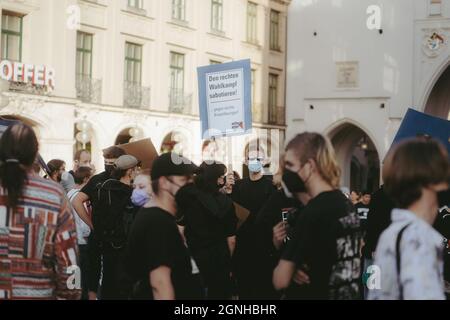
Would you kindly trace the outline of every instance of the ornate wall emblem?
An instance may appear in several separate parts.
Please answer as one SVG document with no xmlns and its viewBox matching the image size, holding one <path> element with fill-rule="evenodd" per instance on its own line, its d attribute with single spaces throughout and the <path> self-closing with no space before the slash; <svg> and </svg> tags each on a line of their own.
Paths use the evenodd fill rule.
<svg viewBox="0 0 450 320">
<path fill-rule="evenodd" d="M 439 30 L 429 30 L 429 31 L 425 33 L 423 43 L 423 49 L 425 54 L 429 57 L 435 57 L 439 55 L 444 47 L 447 45 L 447 39 L 443 32 Z"/>
</svg>

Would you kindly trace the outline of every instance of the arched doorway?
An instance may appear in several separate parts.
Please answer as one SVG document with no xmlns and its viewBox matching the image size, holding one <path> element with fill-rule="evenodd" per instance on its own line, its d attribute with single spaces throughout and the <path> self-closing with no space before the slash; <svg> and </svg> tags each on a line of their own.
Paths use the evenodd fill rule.
<svg viewBox="0 0 450 320">
<path fill-rule="evenodd" d="M 133 141 L 133 136 L 135 128 L 134 128 L 129 127 L 122 130 L 117 137 L 115 141 L 115 145 L 119 145 L 128 143 Z"/>
<path fill-rule="evenodd" d="M 207 140 L 203 141 L 202 148 L 202 161 L 217 161 L 222 163 L 226 163 L 227 150 L 227 146 L 224 140 L 222 139 L 216 139 L 212 140 Z"/>
<path fill-rule="evenodd" d="M 371 139 L 363 130 L 352 124 L 346 123 L 333 130 L 329 135 L 336 152 L 337 158 L 342 171 L 341 185 L 349 188 L 352 190 L 362 191 L 366 190 L 372 192 L 378 189 L 380 180 L 380 165 L 379 156 L 375 146 Z"/>
<path fill-rule="evenodd" d="M 427 101 L 425 108 L 425 113 L 438 117 L 446 119 L 450 119 L 450 64 L 439 78 L 432 89 Z"/>
<path fill-rule="evenodd" d="M 39 124 L 27 118 L 19 116 L 11 115 L 0 115 L 1 118 L 6 120 L 19 121 L 31 127 L 34 131 L 38 139 L 38 142 L 40 139 L 40 135 Z"/>
<path fill-rule="evenodd" d="M 181 133 L 176 131 L 172 131 L 165 136 L 162 142 L 160 152 L 163 153 L 174 152 L 180 155 L 186 154 L 187 138 Z"/>
</svg>

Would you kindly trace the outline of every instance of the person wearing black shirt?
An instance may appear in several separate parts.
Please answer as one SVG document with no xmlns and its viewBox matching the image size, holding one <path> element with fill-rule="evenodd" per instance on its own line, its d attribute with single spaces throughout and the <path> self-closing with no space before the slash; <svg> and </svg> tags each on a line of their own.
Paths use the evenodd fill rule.
<svg viewBox="0 0 450 320">
<path fill-rule="evenodd" d="M 123 255 L 128 233 L 137 210 L 131 200 L 132 188 L 131 184 L 135 177 L 138 161 L 134 156 L 128 155 L 123 155 L 116 160 L 115 165 L 110 178 L 97 187 L 97 194 L 93 206 L 95 213 L 92 219 L 95 232 L 94 239 L 99 245 L 102 261 L 102 276 L 100 296 L 102 300 L 125 299 L 129 296 L 130 286 L 128 279 L 124 276 L 123 267 Z"/>
<path fill-rule="evenodd" d="M 89 262 L 91 267 L 91 271 L 89 274 L 89 299 L 93 300 L 97 299 L 97 293 L 99 284 L 98 281 L 101 271 L 101 255 L 99 246 L 95 239 L 95 229 L 93 231 L 92 218 L 88 213 L 84 205 L 85 202 L 90 202 L 91 206 L 94 204 L 97 197 L 97 186 L 110 178 L 111 173 L 114 168 L 115 161 L 121 156 L 127 154 L 124 150 L 116 146 L 112 146 L 104 150 L 103 152 L 105 171 L 93 176 L 77 195 L 72 202 L 74 209 L 79 216 L 91 229 L 91 233 L 88 240 Z M 94 209 L 92 211 L 92 217 L 96 214 Z"/>
<path fill-rule="evenodd" d="M 200 169 L 195 179 L 195 184 L 189 187 L 181 194 L 177 198 L 180 219 L 178 223 L 184 227 L 184 233 L 188 247 L 198 267 L 205 286 L 207 299 L 222 300 L 231 299 L 231 253 L 234 248 L 230 247 L 236 231 L 237 218 L 232 200 L 219 191 L 224 184 L 226 170 L 226 166 L 220 163 L 209 164 L 205 162 L 200 165 Z"/>
<path fill-rule="evenodd" d="M 284 292 L 277 292 L 273 286 L 272 280 L 273 272 L 278 263 L 282 253 L 288 242 L 292 239 L 295 223 L 304 207 L 303 203 L 307 203 L 309 196 L 305 193 L 295 193 L 293 194 L 288 191 L 284 181 L 281 181 L 282 188 L 274 193 L 272 195 L 259 213 L 256 222 L 259 232 L 259 241 L 261 245 L 262 257 L 261 267 L 267 271 L 265 276 L 260 280 L 267 283 L 267 287 L 272 288 L 273 292 L 272 297 L 277 298 L 292 299 L 296 296 L 297 287 L 295 282 Z"/>
<path fill-rule="evenodd" d="M 365 230 L 367 219 L 371 199 L 371 195 L 370 192 L 366 191 L 365 190 L 362 194 L 361 201 L 356 204 L 355 207 L 357 213 L 360 219 L 361 223 L 361 227 L 364 232 Z"/>
<path fill-rule="evenodd" d="M 197 169 L 189 160 L 173 153 L 166 153 L 154 160 L 151 171 L 153 198 L 149 208 L 141 208 L 133 224 L 128 240 L 126 255 L 126 269 L 134 284 L 134 289 L 131 298 L 138 299 L 170 300 L 177 299 L 193 299 L 197 297 L 195 281 L 193 277 L 190 256 L 176 222 L 177 210 L 176 198 L 179 192 L 183 192 L 192 180 L 192 176 Z"/>
<path fill-rule="evenodd" d="M 263 164 L 265 155 L 263 149 L 255 151 L 251 151 L 247 153 L 246 163 L 249 169 L 250 176 L 236 182 L 233 188 L 231 196 L 236 203 L 247 209 L 250 213 L 248 217 L 238 230 L 236 236 L 236 246 L 235 253 L 233 257 L 233 266 L 234 274 L 237 284 L 239 298 L 244 300 L 251 299 L 270 299 L 274 297 L 274 291 L 272 287 L 260 280 L 265 277 L 266 271 L 261 265 L 261 245 L 258 241 L 258 230 L 255 222 L 258 214 L 265 203 L 276 189 L 271 180 L 262 174 Z"/>
<path fill-rule="evenodd" d="M 274 272 L 273 280 L 276 289 L 286 289 L 293 280 L 304 286 L 302 299 L 360 299 L 360 277 L 361 273 L 360 248 L 362 240 L 359 219 L 352 204 L 339 189 L 340 171 L 330 142 L 320 134 L 307 132 L 297 136 L 287 145 L 285 157 L 285 172 L 291 185 L 296 185 L 298 190 L 304 190 L 310 195 L 311 199 L 301 213 L 296 223 L 294 234 Z"/>
</svg>

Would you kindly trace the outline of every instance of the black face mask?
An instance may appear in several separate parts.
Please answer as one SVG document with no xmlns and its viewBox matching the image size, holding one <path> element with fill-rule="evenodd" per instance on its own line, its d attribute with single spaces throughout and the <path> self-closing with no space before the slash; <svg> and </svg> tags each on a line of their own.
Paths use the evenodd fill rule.
<svg viewBox="0 0 450 320">
<path fill-rule="evenodd" d="M 287 169 L 285 169 L 284 172 L 282 179 L 286 187 L 290 193 L 292 193 L 307 192 L 306 187 L 304 182 L 297 173 Z"/>
<path fill-rule="evenodd" d="M 110 175 L 112 172 L 114 168 L 114 165 L 105 165 L 105 171 Z"/>
<path fill-rule="evenodd" d="M 445 206 L 449 206 L 450 204 L 450 187 L 449 189 L 442 191 L 441 191 L 437 193 L 439 209 Z"/>
</svg>

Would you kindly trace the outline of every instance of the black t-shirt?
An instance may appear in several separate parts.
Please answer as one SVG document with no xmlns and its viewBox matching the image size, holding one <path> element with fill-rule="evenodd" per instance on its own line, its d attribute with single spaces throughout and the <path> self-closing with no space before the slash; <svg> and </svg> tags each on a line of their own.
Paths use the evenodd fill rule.
<svg viewBox="0 0 450 320">
<path fill-rule="evenodd" d="M 265 249 L 269 250 L 270 254 L 277 257 L 278 255 L 274 246 L 273 245 L 273 227 L 274 227 L 283 220 L 283 214 L 284 214 L 288 224 L 288 238 L 291 238 L 295 223 L 300 211 L 305 207 L 297 200 L 293 198 L 287 198 L 283 190 L 278 190 L 271 195 L 271 196 L 260 211 L 256 219 L 257 227 L 260 229 L 261 235 L 265 239 L 261 239 L 264 243 Z"/>
<path fill-rule="evenodd" d="M 295 262 L 297 267 L 306 271 L 310 278 L 311 283 L 304 286 L 304 299 L 360 299 L 360 284 L 361 268 L 360 249 L 362 238 L 362 234 L 360 230 L 360 221 L 350 201 L 338 190 L 321 193 L 311 200 L 301 213 L 296 224 L 293 238 L 288 244 L 283 254 L 283 259 Z"/>
<path fill-rule="evenodd" d="M 255 221 L 260 211 L 267 201 L 276 190 L 275 186 L 273 185 L 272 181 L 263 176 L 262 178 L 256 181 L 253 181 L 248 178 L 239 180 L 233 188 L 231 196 L 234 201 L 243 207 L 249 210 L 250 213 L 247 219 L 241 226 L 237 232 L 237 242 L 236 246 L 235 259 L 241 259 L 241 258 L 251 261 L 256 241 L 256 234 Z M 241 266 L 243 266 L 247 264 L 242 261 Z"/>
<path fill-rule="evenodd" d="M 236 247 L 233 258 L 234 274 L 237 280 L 240 294 L 243 299 L 257 299 L 270 298 L 273 294 L 273 286 L 264 281 L 261 281 L 265 276 L 267 269 L 264 265 L 261 265 L 261 254 L 260 250 L 261 246 L 257 225 L 255 223 L 260 211 L 267 201 L 276 190 L 271 180 L 264 176 L 257 181 L 253 181 L 248 178 L 239 180 L 233 188 L 232 199 L 241 206 L 249 210 L 249 215 L 246 220 L 237 231 L 236 236 Z"/>
<path fill-rule="evenodd" d="M 259 267 L 262 274 L 261 281 L 267 282 L 267 287 L 273 288 L 273 291 L 275 292 L 272 281 L 273 276 L 273 272 L 279 261 L 284 245 L 278 251 L 273 244 L 273 227 L 283 220 L 283 213 L 287 219 L 288 229 L 288 239 L 292 238 L 296 220 L 304 206 L 297 200 L 293 198 L 287 198 L 283 190 L 278 190 L 270 197 L 258 214 L 256 222 L 258 233 L 257 250 L 260 254 L 260 263 Z M 281 296 L 281 292 L 275 293 L 273 297 L 280 298 Z M 295 291 L 295 288 L 289 288 L 289 292 Z"/>
<path fill-rule="evenodd" d="M 184 233 L 190 250 L 192 253 L 211 248 L 226 245 L 228 237 L 235 235 L 237 222 L 237 218 L 232 200 L 224 194 L 218 192 L 214 193 L 202 191 L 192 184 L 184 188 L 177 194 L 178 216 L 178 224 L 185 227 Z"/>
<path fill-rule="evenodd" d="M 195 296 L 190 256 L 180 234 L 174 217 L 169 212 L 157 207 L 150 208 L 141 208 L 136 217 L 129 236 L 126 256 L 127 266 L 127 270 L 133 281 L 139 282 L 138 289 L 139 293 L 135 295 L 139 298 L 154 298 L 150 287 L 149 276 L 150 272 L 162 266 L 168 266 L 171 270 L 171 278 L 175 293 L 176 299 L 191 299 Z"/>
<path fill-rule="evenodd" d="M 366 223 L 366 232 L 364 240 L 365 244 L 362 251 L 364 258 L 368 259 L 372 259 L 372 254 L 376 249 L 377 244 L 380 236 L 384 230 L 388 228 L 391 223 L 391 212 L 395 206 L 394 202 L 390 199 L 384 190 L 383 185 L 379 190 L 375 192 L 372 196 L 369 208 L 368 217 Z"/>
<path fill-rule="evenodd" d="M 366 226 L 367 222 L 368 213 L 370 208 L 369 205 L 366 205 L 361 202 L 360 202 L 355 205 L 356 214 L 357 213 L 360 219 L 361 223 L 362 230 L 365 231 Z"/>
<path fill-rule="evenodd" d="M 238 233 L 245 232 L 246 228 L 246 225 L 252 224 L 256 219 L 256 217 L 260 211 L 267 201 L 276 190 L 276 189 L 269 177 L 264 176 L 257 181 L 253 181 L 247 178 L 237 181 L 233 188 L 233 191 L 231 195 L 232 199 L 237 203 L 250 211 L 250 215 L 246 221 L 241 227 Z"/>
<path fill-rule="evenodd" d="M 91 178 L 88 182 L 81 190 L 81 192 L 85 193 L 89 198 L 92 202 L 93 199 L 95 201 L 96 196 L 97 197 L 96 193 L 97 191 L 96 187 L 98 183 L 101 183 L 105 181 L 110 178 L 110 174 L 108 172 L 104 171 L 104 172 L 98 174 L 91 177 Z"/>
</svg>

